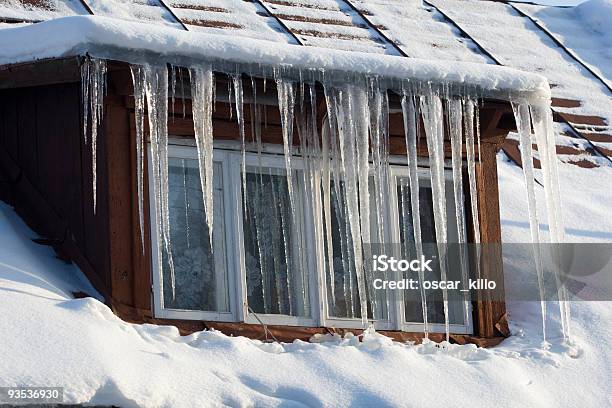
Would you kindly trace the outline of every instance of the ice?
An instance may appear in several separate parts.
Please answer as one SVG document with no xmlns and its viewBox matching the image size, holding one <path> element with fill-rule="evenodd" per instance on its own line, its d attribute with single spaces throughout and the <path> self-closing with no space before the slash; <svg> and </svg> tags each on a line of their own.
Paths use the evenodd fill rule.
<svg viewBox="0 0 612 408">
<path fill-rule="evenodd" d="M 453 191 L 455 206 L 455 211 L 458 235 L 460 269 L 463 288 L 469 287 L 469 282 L 467 258 L 467 241 L 465 223 L 463 184 L 462 170 L 463 122 L 462 99 L 456 98 L 452 98 L 447 101 L 448 128 L 450 135 L 453 182 Z M 467 294 L 464 300 L 464 316 L 469 316 L 470 310 Z"/>
<path fill-rule="evenodd" d="M 527 198 L 527 206 L 529 217 L 529 223 L 532 242 L 533 253 L 535 264 L 540 296 L 542 319 L 542 326 L 543 342 L 546 342 L 546 305 L 543 281 L 544 277 L 543 274 L 542 255 L 540 249 L 540 245 L 539 220 L 536 203 L 534 176 L 531 130 L 531 118 L 529 110 L 529 105 L 525 103 L 512 103 L 515 119 L 520 140 L 519 144 Z"/>
<path fill-rule="evenodd" d="M 81 67 L 81 77 L 82 85 L 84 137 L 85 145 L 88 142 L 87 137 L 88 123 L 91 125 L 92 182 L 93 200 L 93 212 L 96 213 L 97 201 L 97 145 L 98 131 L 102 121 L 104 98 L 106 91 L 106 60 L 86 57 Z M 88 122 L 88 116 L 92 119 Z"/>
<path fill-rule="evenodd" d="M 423 250 L 421 232 L 419 196 L 419 185 L 417 155 L 417 129 L 419 125 L 416 107 L 415 96 L 410 93 L 406 90 L 403 90 L 402 101 L 402 105 L 407 153 L 407 158 L 411 204 L 412 225 L 417 259 L 421 259 L 423 255 Z M 425 279 L 423 270 L 419 270 L 418 275 L 419 276 L 421 304 L 423 316 L 424 330 L 425 337 L 428 338 L 429 329 L 427 311 L 427 300 L 423 284 Z"/>
<path fill-rule="evenodd" d="M 553 122 L 550 107 L 545 105 L 532 105 L 530 109 L 534 133 L 536 138 L 542 170 L 544 190 L 550 233 L 550 239 L 553 246 L 553 257 L 561 257 L 559 244 L 563 243 L 565 234 L 561 209 L 558 172 L 556 154 L 555 137 L 552 126 Z M 565 286 L 560 281 L 556 268 L 554 272 L 556 278 L 563 335 L 566 339 L 570 339 L 571 334 L 570 327 L 570 310 Z"/>
<path fill-rule="evenodd" d="M 382 244 L 386 242 L 385 227 L 386 198 L 389 194 L 388 187 L 388 131 L 387 127 L 388 119 L 388 107 L 387 92 L 379 86 L 378 81 L 370 81 L 369 86 L 370 111 L 368 117 L 366 112 L 362 115 L 370 120 L 370 135 L 373 166 L 373 180 L 376 223 L 376 236 L 372 237 L 369 230 L 370 220 L 362 221 L 362 226 L 368 225 L 366 237 L 376 240 L 374 242 Z M 375 317 L 381 318 L 383 311 L 383 303 L 389 299 L 381 299 L 382 292 L 377 291 L 372 294 L 371 301 L 372 312 Z M 370 285 L 375 278 L 369 268 L 365 268 L 369 272 L 366 276 Z M 361 213 L 369 218 L 371 214 L 369 208 Z M 364 259 L 370 259 L 372 254 L 364 253 Z M 369 204 L 369 196 L 361 200 L 366 205 L 366 198 Z M 360 182 L 366 177 L 364 175 L 360 177 Z M 389 278 L 385 272 L 384 279 Z M 388 311 L 388 302 L 385 307 Z"/>
<path fill-rule="evenodd" d="M 367 321 L 367 306 L 366 283 L 363 259 L 363 253 L 359 200 L 359 183 L 364 181 L 359 178 L 357 136 L 358 126 L 354 121 L 358 115 L 363 113 L 363 105 L 367 97 L 365 88 L 360 88 L 353 85 L 346 85 L 337 91 L 337 100 L 336 107 L 337 111 L 338 139 L 342 170 L 342 178 L 344 189 L 346 207 L 347 224 L 352 243 L 352 260 L 355 267 L 357 286 L 359 297 L 361 318 L 365 325 Z M 348 277 L 352 279 L 352 274 Z"/>
<path fill-rule="evenodd" d="M 229 95 L 230 97 L 230 119 L 231 117 L 231 105 L 232 107 L 231 98 L 232 93 L 231 91 L 232 83 L 235 96 L 236 118 L 238 123 L 241 147 L 241 170 L 243 191 L 246 191 L 246 143 L 244 115 L 244 98 L 242 80 L 241 74 L 234 74 L 230 83 Z M 245 207 L 247 202 L 242 202 Z"/>
<path fill-rule="evenodd" d="M 213 96 L 214 78 L 212 70 L 210 66 L 198 66 L 190 69 L 194 130 L 198 156 L 200 178 L 203 195 L 203 200 L 210 243 L 210 248 L 213 248 L 213 191 L 213 129 L 212 118 Z"/>
<path fill-rule="evenodd" d="M 472 216 L 472 222 L 475 250 L 475 255 L 476 259 L 474 263 L 476 270 L 476 278 L 481 279 L 480 266 L 480 228 L 478 206 L 478 194 L 476 182 L 476 143 L 474 133 L 475 126 L 474 121 L 475 111 L 475 102 L 469 98 L 463 101 L 463 110 L 465 134 L 466 153 L 468 176 L 471 212 Z M 479 126 L 477 122 L 476 126 Z"/>
<path fill-rule="evenodd" d="M 151 150 L 151 164 L 153 179 L 153 192 L 155 199 L 158 223 L 158 246 L 162 243 L 165 250 L 169 266 L 172 294 L 175 298 L 175 276 L 170 237 L 169 205 L 168 188 L 168 130 L 167 126 L 168 114 L 168 74 L 167 65 L 144 65 L 145 90 L 147 102 Z M 163 269 L 163 256 L 158 256 L 159 271 Z"/>
<path fill-rule="evenodd" d="M 135 121 L 136 140 L 137 178 L 138 209 L 139 213 L 139 222 L 141 242 L 142 251 L 143 255 L 145 251 L 144 240 L 144 151 L 144 117 L 145 95 L 145 81 L 143 68 L 141 66 L 133 65 L 130 66 L 132 77 L 134 92 L 134 99 L 135 107 L 134 111 Z"/>
<path fill-rule="evenodd" d="M 295 211 L 296 205 L 295 200 L 293 180 L 293 172 L 292 161 L 294 112 L 295 106 L 295 95 L 293 83 L 282 78 L 279 73 L 275 73 L 275 78 L 277 86 L 278 102 L 281 118 L 283 142 L 283 148 L 286 168 L 287 182 L 289 193 L 292 215 L 295 216 Z"/>
<path fill-rule="evenodd" d="M 430 164 L 429 162 L 432 190 L 434 219 L 440 269 L 440 281 L 447 281 L 446 266 L 447 220 L 445 189 L 444 160 L 444 133 L 443 108 L 442 101 L 438 95 L 431 91 L 420 98 L 422 115 L 425 128 Z M 449 340 L 449 333 L 448 294 L 445 288 L 443 294 L 445 325 L 445 330 L 447 341 Z"/>
</svg>

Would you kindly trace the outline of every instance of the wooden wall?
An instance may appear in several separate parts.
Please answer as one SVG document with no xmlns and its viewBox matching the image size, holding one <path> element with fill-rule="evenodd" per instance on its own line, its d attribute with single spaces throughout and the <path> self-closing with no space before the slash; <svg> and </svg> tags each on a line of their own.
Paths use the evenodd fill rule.
<svg viewBox="0 0 612 408">
<path fill-rule="evenodd" d="M 98 203 L 96 215 L 93 211 L 92 190 L 91 145 L 85 145 L 81 133 L 81 123 L 80 83 L 75 82 L 25 88 L 0 90 L 0 165 L 4 178 L 3 198 L 15 207 L 17 211 L 36 232 L 44 236 L 59 252 L 76 261 L 103 293 L 110 288 L 108 246 L 108 230 L 106 221 L 108 212 L 107 187 L 107 171 L 103 165 L 98 170 Z M 99 158 L 106 156 L 106 138 L 100 138 L 98 149 Z"/>
</svg>

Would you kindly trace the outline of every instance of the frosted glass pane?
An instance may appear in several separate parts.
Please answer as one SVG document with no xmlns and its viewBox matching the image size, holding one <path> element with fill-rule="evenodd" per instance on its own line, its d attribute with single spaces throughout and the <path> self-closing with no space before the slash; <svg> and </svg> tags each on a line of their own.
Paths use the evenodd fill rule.
<svg viewBox="0 0 612 408">
<path fill-rule="evenodd" d="M 224 224 L 224 207 L 222 191 L 222 181 L 221 164 L 215 163 L 214 169 L 214 215 L 213 252 L 211 248 L 205 214 L 197 160 L 193 159 L 169 158 L 169 196 L 171 241 L 175 272 L 175 299 L 172 295 L 169 266 L 166 254 L 164 252 L 163 276 L 164 308 L 176 309 L 225 312 L 229 311 Z"/>
<path fill-rule="evenodd" d="M 334 293 L 332 295 L 331 274 L 329 266 L 327 249 L 325 252 L 326 260 L 326 273 L 328 292 L 328 313 L 330 317 L 349 318 L 361 318 L 360 297 L 357 284 L 357 278 L 354 259 L 353 243 L 347 218 L 347 209 L 342 182 L 337 188 L 332 180 L 331 187 L 331 243 L 327 243 L 327 234 L 324 235 L 326 248 L 331 244 L 333 256 Z M 371 276 L 366 273 L 366 295 L 368 303 L 368 319 L 384 320 L 388 319 L 387 292 L 378 290 L 374 292 L 372 282 L 367 278 Z M 372 243 L 379 244 L 375 239 L 378 228 L 377 218 L 376 195 L 374 189 L 374 181 L 373 178 L 370 182 L 370 224 Z M 371 265 L 366 249 L 371 247 L 364 241 L 364 267 Z M 373 274 L 370 278 L 376 278 Z M 374 294 L 376 298 L 372 298 Z"/>
<path fill-rule="evenodd" d="M 292 215 L 286 177 L 283 170 L 248 168 L 246 182 L 246 209 L 243 220 L 248 305 L 255 313 L 270 314 L 278 314 L 294 316 L 310 316 L 308 275 L 304 255 L 305 247 L 302 233 L 303 229 L 301 201 L 299 197 L 302 188 L 294 188 L 296 199 L 296 214 Z M 296 187 L 300 186 L 298 180 L 302 177 L 294 176 Z"/>
<path fill-rule="evenodd" d="M 412 214 L 409 182 L 408 178 L 399 178 L 398 183 L 398 205 L 401 249 L 403 258 L 412 259 L 416 258 L 412 220 Z M 422 239 L 424 256 L 428 259 L 438 259 L 433 211 L 432 189 L 428 186 L 419 186 L 419 205 Z M 420 291 L 412 290 L 405 290 L 404 297 L 405 318 L 407 322 L 423 322 Z M 464 324 L 463 309 L 463 302 L 457 291 L 449 291 L 449 323 L 454 324 Z M 444 323 L 443 302 L 430 298 L 434 295 L 429 293 L 427 306 L 429 323 Z M 440 265 L 433 261 L 433 271 L 425 271 L 425 280 L 440 280 Z M 460 270 L 457 265 L 449 264 L 447 270 L 447 279 L 460 280 Z M 456 228 L 448 227 L 448 242 L 457 242 Z M 452 194 L 447 193 L 447 204 L 449 212 L 454 214 L 454 203 L 452 199 Z M 456 223 L 455 218 L 448 217 L 448 223 Z M 417 279 L 418 275 L 414 274 L 406 277 Z M 438 298 L 442 295 L 438 294 Z"/>
</svg>

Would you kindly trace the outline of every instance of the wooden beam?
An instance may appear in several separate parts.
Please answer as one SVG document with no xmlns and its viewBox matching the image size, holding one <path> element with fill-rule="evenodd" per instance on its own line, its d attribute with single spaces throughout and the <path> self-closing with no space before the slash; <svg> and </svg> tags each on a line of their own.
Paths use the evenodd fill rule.
<svg viewBox="0 0 612 408">
<path fill-rule="evenodd" d="M 496 325 L 502 320 L 506 313 L 505 302 L 491 299 L 503 298 L 504 286 L 503 266 L 501 248 L 501 228 L 499 204 L 498 176 L 496 162 L 496 154 L 500 147 L 498 143 L 492 143 L 484 140 L 481 144 L 481 158 L 476 167 L 477 175 L 477 185 L 478 207 L 480 226 L 480 238 L 482 251 L 480 277 L 494 281 L 497 285 L 495 294 L 487 296 L 486 292 L 480 294 L 477 303 L 475 320 L 476 334 L 482 337 L 489 338 L 501 334 L 496 332 Z"/>
<path fill-rule="evenodd" d="M 15 64 L 0 66 L 0 89 L 19 88 L 30 87 L 63 83 L 80 82 L 80 67 L 78 57 L 70 57 L 61 59 L 51 59 L 39 60 L 34 62 Z"/>
</svg>

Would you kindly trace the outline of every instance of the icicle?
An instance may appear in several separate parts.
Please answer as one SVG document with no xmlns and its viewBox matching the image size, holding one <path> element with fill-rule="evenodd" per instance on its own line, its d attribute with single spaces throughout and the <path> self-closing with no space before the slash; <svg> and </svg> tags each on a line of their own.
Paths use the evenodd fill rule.
<svg viewBox="0 0 612 408">
<path fill-rule="evenodd" d="M 185 216 L 185 229 L 187 245 L 187 248 L 190 248 L 190 231 L 189 214 L 189 210 L 190 206 L 188 193 L 187 174 L 187 169 L 185 159 L 181 159 L 181 163 L 183 179 L 183 197 L 184 203 L 183 201 Z"/>
<path fill-rule="evenodd" d="M 403 113 L 409 175 L 411 204 L 412 222 L 417 259 L 422 259 L 423 251 L 421 232 L 419 196 L 419 184 L 417 162 L 417 130 L 418 124 L 414 96 L 404 90 L 402 100 L 402 107 Z M 423 283 L 425 281 L 424 270 L 419 270 L 418 274 L 424 326 L 424 337 L 428 339 L 429 333 L 427 301 Z"/>
<path fill-rule="evenodd" d="M 144 254 L 145 249 L 144 242 L 144 177 L 144 139 L 143 135 L 144 127 L 145 84 L 144 72 L 142 66 L 130 65 L 134 91 L 135 113 L 136 146 L 137 172 L 137 185 L 138 199 L 139 221 L 142 252 Z"/>
<path fill-rule="evenodd" d="M 429 94 L 421 98 L 421 105 L 426 132 L 426 136 L 430 162 L 430 169 L 436 238 L 437 243 L 441 276 L 442 281 L 446 281 L 446 263 L 447 223 L 445 194 L 444 163 L 444 135 L 442 102 L 440 97 L 431 92 Z M 449 340 L 449 329 L 448 296 L 447 290 L 443 289 L 443 297 L 446 339 Z"/>
<path fill-rule="evenodd" d="M 176 85 L 177 80 L 176 75 L 177 66 L 171 65 L 170 68 L 170 78 L 171 76 L 170 87 L 171 111 L 173 119 L 174 121 L 175 107 Z"/>
<path fill-rule="evenodd" d="M 184 80 L 183 74 L 183 70 L 179 68 L 178 70 L 180 83 L 181 85 L 181 91 L 182 111 L 182 117 L 185 118 L 186 116 L 186 96 Z"/>
<path fill-rule="evenodd" d="M 85 144 L 87 144 L 87 136 L 88 114 L 91 118 L 91 144 L 92 166 L 93 213 L 96 214 L 97 200 L 97 136 L 99 127 L 102 121 L 104 99 L 106 88 L 106 73 L 107 69 L 105 60 L 91 58 L 87 57 L 81 68 L 81 75 L 83 92 L 84 138 Z"/>
<path fill-rule="evenodd" d="M 88 115 L 90 103 L 89 95 L 90 83 L 90 69 L 91 63 L 89 58 L 85 58 L 85 59 L 81 67 L 81 95 L 82 99 L 83 121 L 83 135 L 85 146 L 88 142 Z"/>
<path fill-rule="evenodd" d="M 466 153 L 468 173 L 471 211 L 472 217 L 472 223 L 474 232 L 475 256 L 476 277 L 480 280 L 481 276 L 480 270 L 481 266 L 480 261 L 481 257 L 480 238 L 480 230 L 478 204 L 478 195 L 476 183 L 476 168 L 475 153 L 476 143 L 474 135 L 474 130 L 475 102 L 469 99 L 464 101 L 464 117 Z"/>
<path fill-rule="evenodd" d="M 330 130 L 331 122 L 328 116 L 327 123 L 323 124 L 322 133 L 322 190 L 323 210 L 324 214 L 326 238 L 326 249 L 328 265 L 328 272 L 330 276 L 330 288 L 332 296 L 331 300 L 332 304 L 332 311 L 335 307 L 335 276 L 333 250 L 332 238 L 331 203 L 331 199 L 330 195 L 331 191 L 330 162 Z"/>
<path fill-rule="evenodd" d="M 561 209 L 555 138 L 552 126 L 553 121 L 550 106 L 531 106 L 530 110 L 541 162 L 545 197 L 553 252 L 553 258 L 557 260 L 560 256 L 560 244 L 564 242 L 564 229 Z M 563 335 L 565 339 L 569 340 L 571 336 L 570 327 L 570 312 L 566 289 L 560 280 L 557 269 L 554 270 L 558 293 Z"/>
<path fill-rule="evenodd" d="M 346 317 L 353 318 L 354 314 L 352 295 L 353 294 L 352 279 L 349 245 L 349 240 L 351 240 L 351 234 L 346 222 L 346 200 L 344 197 L 344 190 L 341 185 L 342 179 L 342 165 L 339 150 L 339 140 L 338 133 L 341 126 L 339 122 L 342 121 L 342 110 L 338 109 L 339 103 L 339 91 L 335 89 L 325 87 L 325 94 L 330 133 L 331 160 L 334 185 L 334 190 L 333 197 L 330 190 L 326 192 L 332 199 L 335 213 L 339 223 L 338 227 L 341 235 L 340 244 L 341 258 L 343 273 L 343 293 L 346 306 Z M 333 246 L 331 233 L 330 232 L 327 245 Z M 330 225 L 331 223 L 331 209 L 330 211 Z M 334 252 L 333 248 L 328 251 Z"/>
<path fill-rule="evenodd" d="M 448 126 L 450 135 L 452 160 L 453 185 L 455 208 L 458 236 L 460 268 L 463 288 L 467 288 L 469 284 L 468 267 L 467 262 L 468 258 L 466 250 L 467 239 L 466 236 L 463 185 L 462 168 L 462 148 L 463 144 L 462 135 L 462 100 L 453 98 L 448 100 Z M 469 298 L 464 298 L 464 317 L 467 318 L 470 312 L 469 303 Z"/>
<path fill-rule="evenodd" d="M 525 103 L 513 103 L 512 105 L 520 141 L 520 151 L 524 177 L 526 188 L 530 230 L 532 239 L 532 248 L 534 257 L 539 290 L 542 319 L 543 342 L 546 343 L 546 308 L 543 269 L 540 247 L 539 223 L 536 202 L 534 176 L 531 134 L 531 120 L 529 110 L 529 106 Z"/>
<path fill-rule="evenodd" d="M 292 275 L 292 258 L 288 240 L 291 235 L 291 224 L 286 218 L 282 204 L 277 197 L 281 195 L 282 191 L 275 192 L 276 189 L 275 184 L 272 178 L 273 176 L 272 170 L 270 168 L 270 173 L 273 196 L 273 200 L 275 204 L 279 209 L 281 224 L 280 224 L 282 232 L 285 258 L 286 262 L 286 281 L 288 301 L 287 309 L 289 315 L 293 315 L 294 310 L 293 303 L 293 283 L 291 279 Z M 282 183 L 277 187 L 282 190 Z M 276 278 L 280 278 L 279 274 Z"/>
<path fill-rule="evenodd" d="M 283 141 L 283 145 L 286 169 L 287 182 L 289 193 L 292 216 L 295 208 L 295 199 L 293 189 L 293 173 L 291 161 L 292 156 L 293 136 L 293 126 L 295 98 L 293 83 L 278 77 L 276 78 L 278 97 L 278 101 L 281 118 Z"/>
<path fill-rule="evenodd" d="M 283 147 L 285 162 L 286 176 L 291 214 L 291 225 L 301 238 L 301 225 L 297 216 L 297 206 L 295 196 L 292 161 L 294 116 L 295 98 L 294 86 L 292 82 L 283 79 L 278 72 L 275 72 L 275 80 L 277 85 L 278 101 L 281 120 L 283 139 Z M 302 244 L 300 237 L 296 240 L 298 258 L 301 262 L 302 250 Z M 292 274 L 300 273 L 303 279 L 305 275 L 301 267 L 292 270 Z M 307 294 L 305 291 L 305 285 L 302 285 L 302 296 L 303 300 L 307 301 Z"/>
<path fill-rule="evenodd" d="M 170 236 L 169 204 L 168 189 L 168 131 L 167 127 L 168 111 L 168 75 L 166 65 L 156 66 L 145 65 L 144 71 L 151 145 L 151 159 L 154 182 L 153 187 L 158 216 L 160 233 L 158 237 L 158 242 L 163 242 L 167 254 L 171 280 L 172 298 L 174 299 L 176 294 L 175 287 L 176 283 Z M 163 265 L 161 255 L 159 261 L 160 271 Z"/>
<path fill-rule="evenodd" d="M 204 66 L 202 67 L 195 67 L 190 69 L 194 131 L 198 155 L 199 170 L 206 221 L 208 229 L 210 246 L 211 250 L 214 248 L 212 239 L 213 239 L 214 212 L 213 203 L 213 135 L 212 114 L 214 78 L 211 66 Z"/>
<path fill-rule="evenodd" d="M 351 112 L 354 129 L 355 145 L 357 154 L 356 159 L 358 190 L 359 215 L 361 234 L 357 239 L 361 239 L 362 243 L 371 244 L 370 226 L 370 222 L 369 159 L 369 142 L 370 114 L 367 94 L 366 90 L 359 87 L 355 87 L 353 95 L 352 112 Z M 374 277 L 372 268 L 364 268 L 364 296 L 367 282 L 373 283 Z M 370 301 L 373 315 L 378 311 L 378 306 L 373 292 L 370 297 Z M 363 254 L 361 259 L 372 259 L 371 252 L 368 245 L 362 247 Z M 367 322 L 367 313 L 365 317 L 362 314 L 362 320 Z"/>
<path fill-rule="evenodd" d="M 387 92 L 381 89 L 376 81 L 372 80 L 369 85 L 370 99 L 370 139 L 372 147 L 373 163 L 374 193 L 375 199 L 377 228 L 376 231 L 376 241 L 381 244 L 386 242 L 385 225 L 386 221 L 384 215 L 386 211 L 386 199 L 389 195 L 388 188 L 388 131 L 387 127 L 388 121 L 388 107 Z M 389 310 L 389 300 L 385 293 L 381 291 L 377 291 L 372 295 L 378 295 L 372 299 L 372 305 L 373 315 L 383 318 L 380 314 L 382 310 L 381 306 L 382 300 L 386 300 L 386 310 Z M 373 272 L 367 277 L 369 282 L 372 283 L 374 278 Z M 385 272 L 384 278 L 388 280 L 388 272 Z M 365 254 L 364 259 L 369 259 L 369 255 Z"/>
<path fill-rule="evenodd" d="M 338 115 L 338 134 L 343 175 L 344 186 L 346 201 L 347 222 L 350 229 L 350 235 L 352 239 L 352 258 L 354 262 L 361 310 L 361 316 L 364 326 L 367 322 L 367 301 L 363 257 L 363 251 L 361 239 L 361 225 L 359 213 L 359 201 L 357 156 L 355 114 L 359 111 L 358 107 L 363 97 L 364 90 L 348 85 L 343 88 L 340 94 L 338 108 L 340 115 Z"/>
<path fill-rule="evenodd" d="M 232 77 L 230 84 L 234 84 L 233 85 L 235 96 L 236 118 L 238 123 L 241 147 L 241 165 L 242 183 L 243 191 L 246 192 L 246 179 L 247 175 L 246 170 L 246 142 L 243 104 L 243 88 L 241 75 L 237 74 Z M 246 208 L 246 195 L 243 193 L 243 207 Z M 231 92 L 230 93 L 230 111 L 231 109 Z M 231 85 L 230 86 L 230 91 L 231 91 Z"/>
</svg>

